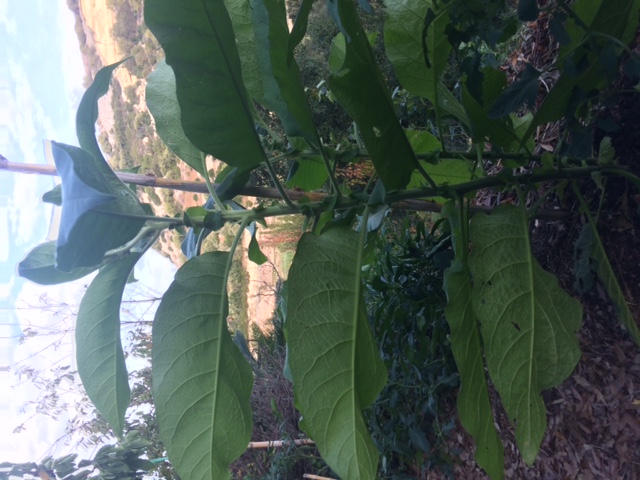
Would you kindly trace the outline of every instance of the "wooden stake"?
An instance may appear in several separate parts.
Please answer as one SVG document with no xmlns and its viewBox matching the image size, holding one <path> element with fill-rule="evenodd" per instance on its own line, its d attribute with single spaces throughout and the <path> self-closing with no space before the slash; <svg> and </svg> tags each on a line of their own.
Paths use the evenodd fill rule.
<svg viewBox="0 0 640 480">
<path fill-rule="evenodd" d="M 293 441 L 285 440 L 264 441 L 250 442 L 248 448 L 280 448 L 286 446 L 295 445 L 299 446 L 306 445 L 313 445 L 316 443 L 310 439 L 298 439 Z"/>
<path fill-rule="evenodd" d="M 136 174 L 124 172 L 114 172 L 124 182 L 144 186 L 177 190 L 198 193 L 208 193 L 207 187 L 204 182 L 196 182 L 159 178 L 152 174 Z M 0 154 L 0 169 L 15 172 L 56 176 L 57 172 L 55 166 L 14 163 L 10 162 Z M 392 208 L 403 210 L 433 212 L 437 213 L 441 211 L 442 205 L 431 201 L 416 199 L 395 202 L 391 204 Z M 238 195 L 274 199 L 281 199 L 280 194 L 276 188 L 245 186 Z M 299 191 L 285 189 L 287 196 L 293 201 L 298 201 L 305 197 L 314 202 L 319 202 L 326 198 L 325 193 Z M 568 217 L 567 212 L 559 210 L 537 210 L 536 217 L 551 220 L 562 220 Z M 470 211 L 491 213 L 494 207 L 472 206 Z"/>
</svg>

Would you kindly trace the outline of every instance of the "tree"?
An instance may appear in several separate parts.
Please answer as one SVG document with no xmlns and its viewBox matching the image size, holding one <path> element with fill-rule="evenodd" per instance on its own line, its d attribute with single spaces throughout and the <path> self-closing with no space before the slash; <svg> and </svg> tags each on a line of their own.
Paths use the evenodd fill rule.
<svg viewBox="0 0 640 480">
<path fill-rule="evenodd" d="M 609 263 L 578 179 L 622 177 L 638 186 L 640 180 L 616 161 L 606 138 L 592 155 L 592 112 L 624 68 L 635 86 L 638 57 L 628 47 L 636 32 L 640 2 L 579 0 L 569 6 L 563 1 L 548 7 L 561 48 L 556 63 L 559 79 L 536 109 L 540 72 L 529 65 L 510 86 L 502 71 L 486 68 L 485 52 L 515 33 L 518 21 L 534 20 L 540 12 L 534 0 L 519 0 L 516 17 L 503 14 L 507 2 L 490 0 L 479 11 L 458 0 L 386 2 L 385 50 L 404 89 L 431 105 L 432 129 L 404 130 L 352 0 L 328 1 L 329 12 L 341 33 L 334 39 L 328 63 L 330 93 L 355 123 L 349 135 L 337 131 L 332 144 L 322 140 L 316 129 L 295 58 L 295 47 L 303 40 L 311 2 L 304 2 L 290 34 L 282 1 L 217 2 L 146 0 L 144 18 L 167 55 L 148 78 L 146 99 L 161 138 L 179 157 L 205 177 L 213 201 L 185 212 L 182 218 L 154 218 L 108 167 L 93 136 L 97 99 L 106 92 L 114 64 L 100 71 L 78 107 L 77 128 L 81 149 L 53 142 L 51 146 L 62 181 L 62 228 L 58 243 L 39 246 L 19 266 L 21 275 L 38 281 L 63 282 L 99 269 L 80 306 L 76 335 L 81 378 L 89 396 L 119 437 L 130 395 L 119 337 L 119 301 L 129 273 L 141 255 L 165 228 L 190 228 L 184 248 L 190 258 L 163 297 L 154 321 L 152 367 L 154 398 L 161 436 L 180 478 L 229 478 L 228 465 L 244 451 L 250 439 L 252 370 L 227 331 L 227 283 L 234 252 L 245 229 L 252 235 L 248 256 L 254 262 L 264 261 L 254 234 L 259 222 L 270 216 L 297 214 L 307 219 L 289 274 L 285 324 L 288 364 L 303 428 L 315 441 L 325 461 L 341 479 L 376 478 L 379 457 L 362 413 L 384 388 L 387 374 L 367 321 L 361 279 L 372 240 L 387 209 L 400 201 L 429 198 L 442 203 L 453 259 L 444 274 L 445 312 L 451 331 L 451 346 L 461 379 L 457 414 L 477 445 L 476 460 L 493 479 L 503 477 L 503 447 L 493 424 L 484 365 L 513 424 L 520 453 L 528 464 L 534 463 L 547 425 L 541 391 L 558 385 L 571 374 L 581 353 L 575 335 L 582 322 L 581 304 L 561 289 L 553 275 L 543 270 L 530 252 L 529 221 L 538 211 L 527 207 L 527 194 L 544 182 L 572 186 L 586 216 L 584 256 L 602 281 L 630 335 L 640 344 L 640 334 Z M 283 201 L 246 210 L 230 199 L 243 188 L 251 171 L 265 167 Z M 362 193 L 349 193 L 334 175 L 339 164 L 369 159 L 376 171 Z M 554 154 L 532 155 L 532 142 L 537 126 L 563 118 L 567 130 Z M 469 200 L 479 189 L 505 189 L 515 192 L 516 204 L 471 214 Z M 230 252 L 198 253 L 202 238 L 229 221 L 241 224 Z M 444 132 L 451 121 L 467 133 L 472 150 L 452 151 Z M 273 165 L 288 160 L 292 166 L 287 184 L 309 192 L 302 200 L 292 201 Z M 440 81 L 454 55 L 462 69 L 459 97 Z M 228 164 L 212 185 L 207 173 L 206 154 Z M 486 169 L 487 162 L 500 160 L 504 166 L 497 174 Z M 284 136 L 269 127 L 272 118 L 280 119 Z M 325 187 L 321 197 L 312 191 Z"/>
<path fill-rule="evenodd" d="M 28 363 L 28 358 L 11 367 L 22 382 L 29 381 L 41 392 L 24 406 L 32 406 L 33 415 L 14 428 L 14 433 L 25 431 L 43 414 L 55 420 L 69 414 L 64 433 L 51 447 L 48 453 L 53 452 L 58 443 L 72 444 L 76 452 L 116 443 L 116 439 L 108 424 L 91 403 L 81 384 L 77 373 L 68 362 L 68 358 L 63 357 L 52 362 L 52 367 L 35 368 Z M 155 308 L 160 299 L 154 296 L 154 292 L 138 282 L 129 287 L 126 300 L 122 301 L 120 314 L 122 334 L 126 339 L 123 346 L 126 357 L 136 359 L 137 368 L 129 371 L 129 382 L 132 388 L 130 407 L 125 420 L 125 437 L 140 439 L 139 455 L 145 454 L 149 458 L 164 458 L 165 452 L 159 437 L 151 393 L 151 322 Z M 40 296 L 37 304 L 20 307 L 21 310 L 51 312 L 60 322 L 45 329 L 33 324 L 25 327 L 21 333 L 20 343 L 30 342 L 36 337 L 42 338 L 45 342 L 51 339 L 51 343 L 38 349 L 38 355 L 45 354 L 45 350 L 54 349 L 58 350 L 70 344 L 63 339 L 74 334 L 74 327 L 78 306 L 54 301 L 45 294 Z M 162 478 L 174 478 L 170 466 L 161 462 L 156 466 L 163 470 Z M 70 456 L 59 459 L 48 458 L 57 465 L 67 464 Z"/>
<path fill-rule="evenodd" d="M 77 454 L 72 454 L 59 458 L 46 457 L 39 463 L 29 463 L 17 464 L 9 462 L 0 463 L 0 479 L 5 480 L 12 478 L 29 478 L 38 477 L 44 480 L 49 480 L 57 478 L 65 478 L 69 480 L 94 479 L 102 480 L 115 479 L 121 479 L 142 480 L 144 473 L 155 468 L 155 464 L 142 457 L 149 443 L 140 437 L 137 431 L 131 431 L 116 445 L 103 445 L 92 459 L 76 462 Z"/>
</svg>

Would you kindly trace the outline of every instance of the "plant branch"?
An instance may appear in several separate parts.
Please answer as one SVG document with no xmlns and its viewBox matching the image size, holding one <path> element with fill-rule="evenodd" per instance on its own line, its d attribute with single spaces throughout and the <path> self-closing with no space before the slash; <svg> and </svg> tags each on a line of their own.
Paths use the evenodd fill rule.
<svg viewBox="0 0 640 480">
<path fill-rule="evenodd" d="M 589 167 L 566 168 L 540 173 L 517 175 L 510 179 L 505 176 L 491 176 L 452 186 L 435 188 L 429 187 L 396 192 L 386 196 L 385 203 L 390 204 L 393 208 L 418 211 L 440 212 L 440 204 L 423 200 L 431 197 L 448 196 L 447 191 L 454 191 L 461 195 L 483 188 L 502 187 L 514 181 L 525 183 L 584 177 L 598 171 L 608 175 L 618 175 L 626 178 L 640 186 L 640 179 L 621 167 L 609 167 L 587 166 Z M 201 182 L 188 182 L 165 179 L 152 176 L 120 172 L 116 172 L 119 178 L 127 183 L 201 193 L 208 193 L 206 185 Z M 328 209 L 326 201 L 328 197 L 325 193 L 285 190 L 290 202 L 306 199 L 316 203 L 316 211 L 320 213 Z M 10 171 L 56 175 L 56 167 L 37 165 L 13 164 L 6 161 L 0 161 L 0 167 Z M 248 186 L 241 191 L 239 195 L 266 198 L 282 198 L 277 189 L 266 187 L 254 187 Z M 123 217 L 147 220 L 172 224 L 167 227 L 184 225 L 182 219 L 174 218 L 118 214 Z M 566 212 L 541 210 L 536 213 L 536 218 L 559 219 L 566 218 Z M 360 205 L 356 199 L 341 197 L 336 203 L 336 208 L 350 208 Z M 273 215 L 299 213 L 302 207 L 287 205 L 286 210 Z M 466 158 L 477 159 L 475 152 L 468 154 L 459 154 Z M 492 210 L 482 207 L 472 207 L 472 210 L 487 211 Z M 510 154 L 500 158 L 514 158 Z M 532 155 L 532 159 L 539 158 Z"/>
<path fill-rule="evenodd" d="M 287 205 L 291 208 L 296 209 L 296 207 L 281 184 L 273 167 L 269 159 L 265 159 L 265 164 L 272 180 L 281 197 Z"/>
<path fill-rule="evenodd" d="M 254 118 L 259 124 L 267 133 L 270 136 L 277 142 L 284 143 L 282 138 L 271 129 L 270 127 L 262 117 L 258 111 L 254 103 L 251 101 L 251 106 Z"/>
<path fill-rule="evenodd" d="M 152 226 L 144 226 L 135 237 L 124 245 L 115 249 L 106 252 L 104 256 L 106 258 L 111 258 L 130 253 L 134 251 L 139 252 L 144 252 L 152 245 L 153 245 L 160 235 L 164 227 L 159 228 Z M 145 240 L 144 245 L 140 248 L 136 248 L 136 245 L 143 240 Z"/>
<path fill-rule="evenodd" d="M 268 448 L 278 448 L 285 447 L 293 445 L 298 446 L 309 445 L 313 445 L 316 443 L 310 439 L 295 439 L 293 440 L 282 440 L 262 441 L 258 441 L 250 442 L 248 446 L 249 449 Z"/>
<path fill-rule="evenodd" d="M 201 153 L 202 166 L 203 166 L 205 182 L 210 195 L 213 199 L 215 204 L 220 211 L 224 211 L 225 209 L 224 204 L 222 203 L 215 190 L 215 188 L 211 181 L 209 177 L 206 159 L 206 155 L 203 153 Z"/>
<path fill-rule="evenodd" d="M 329 162 L 328 158 L 326 157 L 326 153 L 323 144 L 319 143 L 319 147 L 322 158 L 329 177 L 330 183 L 335 193 L 338 197 L 342 196 L 339 186 L 335 177 L 333 169 Z M 320 139 L 318 135 L 318 143 Z"/>
<path fill-rule="evenodd" d="M 437 184 L 435 182 L 422 166 L 419 161 L 417 162 L 416 163 L 416 168 L 419 172 L 422 175 L 432 188 L 437 188 Z"/>
<path fill-rule="evenodd" d="M 139 220 L 144 220 L 150 222 L 154 222 L 158 224 L 155 229 L 157 230 L 160 225 L 162 225 L 162 228 L 174 228 L 177 226 L 183 226 L 184 222 L 182 218 L 163 217 L 129 214 L 118 212 L 101 211 L 97 211 L 96 213 L 124 218 Z"/>
</svg>

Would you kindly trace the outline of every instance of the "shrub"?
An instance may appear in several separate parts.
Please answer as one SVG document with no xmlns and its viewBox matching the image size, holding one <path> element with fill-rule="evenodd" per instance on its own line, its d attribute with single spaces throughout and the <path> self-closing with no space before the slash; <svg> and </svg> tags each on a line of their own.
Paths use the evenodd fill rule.
<svg viewBox="0 0 640 480">
<path fill-rule="evenodd" d="M 371 324 L 382 356 L 388 369 L 389 381 L 368 413 L 369 425 L 383 457 L 383 475 L 400 467 L 418 464 L 424 470 L 444 462 L 446 454 L 443 449 L 442 435 L 453 426 L 453 419 L 442 424 L 440 417 L 444 405 L 452 401 L 459 381 L 448 338 L 449 328 L 444 315 L 446 296 L 442 288 L 443 272 L 452 257 L 448 235 L 435 231 L 427 232 L 424 223 L 419 223 L 414 231 L 403 226 L 399 234 L 381 235 L 374 264 L 370 266 L 365 280 L 367 301 Z M 388 244 L 384 240 L 385 236 L 390 237 Z"/>
</svg>

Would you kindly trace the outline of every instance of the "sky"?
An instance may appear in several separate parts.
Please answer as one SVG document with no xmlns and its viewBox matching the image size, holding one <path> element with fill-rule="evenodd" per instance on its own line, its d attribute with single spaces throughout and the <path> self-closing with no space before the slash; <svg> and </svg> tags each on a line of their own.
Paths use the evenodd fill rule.
<svg viewBox="0 0 640 480">
<path fill-rule="evenodd" d="M 54 422 L 44 415 L 34 415 L 34 407 L 28 404 L 38 392 L 31 382 L 18 379 L 14 372 L 25 367 L 37 369 L 73 364 L 72 334 L 39 335 L 19 345 L 18 338 L 26 327 L 41 331 L 68 331 L 73 329 L 73 307 L 78 305 L 83 291 L 90 282 L 90 277 L 59 287 L 42 287 L 23 280 L 15 275 L 16 265 L 33 247 L 45 241 L 52 213 L 51 207 L 41 201 L 41 196 L 55 185 L 50 177 L 0 171 L 0 461 L 24 462 L 40 460 L 45 453 L 58 456 L 65 451 L 63 446 L 52 452 L 48 449 L 63 431 L 65 416 Z M 74 28 L 74 19 L 64 0 L 0 0 L 0 153 L 13 163 L 46 164 L 42 142 L 46 139 L 76 145 L 75 112 L 83 91 L 82 83 L 84 72 Z M 168 261 L 150 250 L 135 273 L 141 281 L 133 289 L 144 295 L 165 291 L 176 269 Z M 14 434 L 13 429 L 31 417 L 23 432 Z"/>
</svg>

